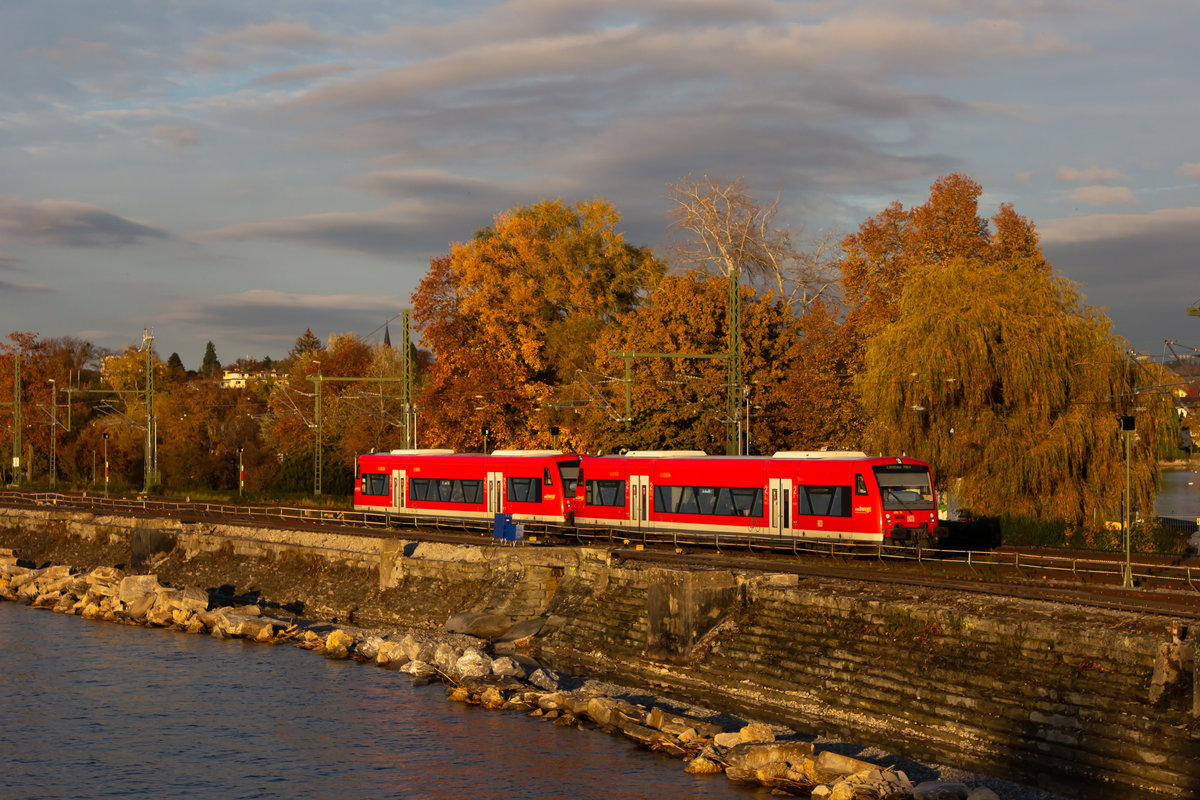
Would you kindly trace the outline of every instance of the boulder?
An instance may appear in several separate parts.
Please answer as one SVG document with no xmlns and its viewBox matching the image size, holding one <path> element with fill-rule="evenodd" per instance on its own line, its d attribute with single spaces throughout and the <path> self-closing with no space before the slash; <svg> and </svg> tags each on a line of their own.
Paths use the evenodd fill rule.
<svg viewBox="0 0 1200 800">
<path fill-rule="evenodd" d="M 354 636 L 341 629 L 335 629 L 325 638 L 325 649 L 330 650 L 340 648 L 344 648 L 348 651 L 353 648 L 355 641 Z"/>
<path fill-rule="evenodd" d="M 421 657 L 416 660 L 428 661 L 444 674 L 451 675 L 455 673 L 455 666 L 459 658 L 463 655 L 463 651 L 445 642 L 439 642 L 433 650 L 432 660 L 425 657 L 423 647 Z"/>
<path fill-rule="evenodd" d="M 61 591 L 51 591 L 40 594 L 33 599 L 32 606 L 35 608 L 54 608 L 59 602 L 63 596 Z"/>
<path fill-rule="evenodd" d="M 195 587 L 185 587 L 181 592 L 174 597 L 174 601 L 179 608 L 195 613 L 207 611 L 209 607 L 209 597 L 207 592 Z"/>
<path fill-rule="evenodd" d="M 716 746 L 723 748 L 731 748 L 742 743 L 739 732 L 722 732 L 714 735 L 713 741 Z"/>
<path fill-rule="evenodd" d="M 468 635 L 483 639 L 494 639 L 506 633 L 513 625 L 514 619 L 508 615 L 471 612 L 467 612 L 452 615 L 445 624 L 446 633 L 455 633 Z"/>
<path fill-rule="evenodd" d="M 622 733 L 629 738 L 642 745 L 646 746 L 650 745 L 660 738 L 667 737 L 662 732 L 655 729 L 626 720 L 619 725 L 619 727 Z"/>
<path fill-rule="evenodd" d="M 556 711 L 561 711 L 564 707 L 564 696 L 558 692 L 551 692 L 537 697 L 536 703 L 539 709 L 545 712 Z"/>
<path fill-rule="evenodd" d="M 546 691 L 553 692 L 559 689 L 560 683 L 557 675 L 549 670 L 539 668 L 529 675 L 528 679 L 531 684 Z"/>
<path fill-rule="evenodd" d="M 737 744 L 724 753 L 723 757 L 727 765 L 750 771 L 760 770 L 770 764 L 803 765 L 806 760 L 811 760 L 813 746 L 810 742 L 794 741 L 761 743 L 746 742 Z"/>
<path fill-rule="evenodd" d="M 459 658 L 455 661 L 451 670 L 444 670 L 462 680 L 474 678 L 481 678 L 492 674 L 492 659 L 475 648 L 467 648 Z"/>
<path fill-rule="evenodd" d="M 878 769 L 877 765 L 859 760 L 830 751 L 823 751 L 816 757 L 815 766 L 817 777 L 824 783 L 831 783 L 839 778 L 861 772 Z"/>
<path fill-rule="evenodd" d="M 699 756 L 689 761 L 685 767 L 685 772 L 692 774 L 713 774 L 722 772 L 725 769 L 717 762 L 701 756 Z"/>
<path fill-rule="evenodd" d="M 760 723 L 750 723 L 742 728 L 738 733 L 742 742 L 774 742 L 775 738 L 774 734 L 770 726 Z"/>
<path fill-rule="evenodd" d="M 493 675 L 500 677 L 508 677 L 525 678 L 525 669 L 515 660 L 509 657 L 505 656 L 493 660 L 491 666 Z"/>
<path fill-rule="evenodd" d="M 376 660 L 384 640 L 378 636 L 368 636 L 358 643 L 356 650 L 357 655 L 369 660 Z"/>
<path fill-rule="evenodd" d="M 482 707 L 488 710 L 497 710 L 503 707 L 507 699 L 500 689 L 493 687 L 488 687 L 479 695 L 479 702 Z"/>
<path fill-rule="evenodd" d="M 966 800 L 970 790 L 963 784 L 958 782 L 936 781 L 925 781 L 914 787 L 913 792 L 914 800 Z"/>
<path fill-rule="evenodd" d="M 596 723 L 603 726 L 611 726 L 624 729 L 625 723 L 644 724 L 647 716 L 645 710 L 627 701 L 615 698 L 599 697 L 594 697 L 589 700 L 587 708 L 587 715 Z"/>
<path fill-rule="evenodd" d="M 685 731 L 692 730 L 693 736 L 698 735 L 705 738 L 711 738 L 722 732 L 722 726 L 689 716 L 676 714 L 665 711 L 658 707 L 651 709 L 647 718 L 647 724 L 664 732 L 681 737 Z"/>
<path fill-rule="evenodd" d="M 410 656 L 408 655 L 403 642 L 389 641 L 380 642 L 375 658 L 377 665 L 396 668 L 411 660 Z"/>
<path fill-rule="evenodd" d="M 970 791 L 967 796 L 967 800 L 1001 800 L 996 792 L 987 787 L 976 787 Z"/>
<path fill-rule="evenodd" d="M 150 610 L 155 606 L 157 599 L 157 595 L 153 593 L 148 593 L 134 600 L 126 605 L 126 615 L 131 619 L 139 621 L 144 621 Z"/>
<path fill-rule="evenodd" d="M 400 671 L 411 675 L 415 681 L 420 680 L 428 681 L 433 679 L 439 675 L 438 670 L 432 665 L 427 662 L 417 660 L 413 660 L 401 667 Z"/>
<path fill-rule="evenodd" d="M 116 596 L 122 603 L 127 605 L 145 595 L 158 591 L 160 587 L 156 575 L 133 575 L 124 577 L 119 583 Z"/>
</svg>

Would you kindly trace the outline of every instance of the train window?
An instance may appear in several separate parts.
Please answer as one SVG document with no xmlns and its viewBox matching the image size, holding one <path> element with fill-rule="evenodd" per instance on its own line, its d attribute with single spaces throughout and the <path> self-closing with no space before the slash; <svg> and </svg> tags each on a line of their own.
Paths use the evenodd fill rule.
<svg viewBox="0 0 1200 800">
<path fill-rule="evenodd" d="M 537 477 L 509 477 L 506 479 L 507 485 L 507 497 L 510 502 L 533 503 L 540 503 L 542 499 L 542 485 Z"/>
<path fill-rule="evenodd" d="M 543 484 L 546 486 L 552 486 L 553 484 L 550 468 L 544 468 L 543 475 Z"/>
<path fill-rule="evenodd" d="M 757 488 L 677 486 L 655 485 L 654 498 L 654 511 L 662 513 L 671 513 L 734 516 L 750 516 L 761 517 L 763 513 L 762 500 L 762 490 Z"/>
<path fill-rule="evenodd" d="M 585 485 L 585 504 L 596 506 L 625 507 L 625 483 L 620 480 L 586 480 Z"/>
<path fill-rule="evenodd" d="M 569 461 L 558 462 L 557 466 L 563 486 L 564 492 L 564 496 L 571 497 L 575 495 L 580 473 L 579 460 Z"/>
<path fill-rule="evenodd" d="M 923 465 L 888 465 L 872 468 L 879 485 L 884 509 L 891 510 L 933 510 L 935 506 L 934 494 L 928 467 Z"/>
<path fill-rule="evenodd" d="M 362 483 L 361 494 L 365 496 L 385 496 L 389 495 L 388 482 L 388 475 L 384 474 L 372 474 L 368 473 L 362 475 Z"/>
<path fill-rule="evenodd" d="M 855 495 L 864 496 L 868 494 L 867 484 L 863 475 L 861 474 L 855 474 Z"/>
<path fill-rule="evenodd" d="M 850 494 L 851 486 L 799 486 L 798 490 L 800 502 L 800 515 L 847 517 L 851 516 L 851 503 Z"/>
<path fill-rule="evenodd" d="M 483 494 L 482 480 L 442 479 L 412 478 L 409 482 L 409 499 L 419 501 L 462 503 L 481 503 Z"/>
</svg>

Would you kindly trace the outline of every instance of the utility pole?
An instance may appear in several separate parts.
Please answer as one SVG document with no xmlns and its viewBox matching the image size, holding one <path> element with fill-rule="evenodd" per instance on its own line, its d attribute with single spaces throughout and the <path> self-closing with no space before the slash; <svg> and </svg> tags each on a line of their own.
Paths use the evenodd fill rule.
<svg viewBox="0 0 1200 800">
<path fill-rule="evenodd" d="M 413 391 L 412 381 L 413 373 L 411 360 L 410 329 L 410 310 L 406 309 L 402 313 L 401 371 L 402 387 L 402 404 L 404 439 L 404 448 L 415 448 L 415 414 L 412 409 Z"/>
<path fill-rule="evenodd" d="M 57 389 L 55 379 L 49 379 L 52 395 L 51 424 L 51 440 L 50 463 L 49 488 L 53 491 L 56 487 L 56 472 L 57 430 L 58 426 L 57 419 Z"/>
<path fill-rule="evenodd" d="M 741 268 L 739 264 L 732 263 L 729 273 L 729 291 L 727 361 L 726 455 L 740 455 L 742 442 L 740 432 L 741 397 L 742 385 L 742 361 L 740 335 L 741 327 L 741 298 L 740 294 Z"/>
<path fill-rule="evenodd" d="M 143 338 L 143 346 L 145 353 L 146 385 L 145 396 L 146 432 L 145 441 L 144 472 L 144 482 L 143 493 L 149 493 L 151 487 L 157 483 L 156 442 L 156 428 L 154 412 L 153 355 L 153 335 L 148 329 L 144 329 Z"/>
<path fill-rule="evenodd" d="M 12 486 L 20 487 L 21 451 L 22 443 L 21 439 L 22 429 L 21 404 L 21 378 L 20 367 L 21 353 L 18 349 L 14 354 L 14 359 L 13 442 L 12 460 L 13 476 Z"/>
<path fill-rule="evenodd" d="M 1121 417 L 1121 430 L 1125 446 L 1125 481 L 1123 526 L 1125 557 L 1123 572 L 1123 588 L 1134 588 L 1131 566 L 1130 491 L 1131 487 L 1130 474 L 1131 444 L 1135 429 L 1135 417 L 1126 415 Z"/>
<path fill-rule="evenodd" d="M 314 418 L 314 496 L 320 496 L 322 485 L 322 443 L 321 410 L 322 379 L 320 361 L 316 362 L 318 372 L 315 378 L 310 377 L 315 383 Z"/>
</svg>

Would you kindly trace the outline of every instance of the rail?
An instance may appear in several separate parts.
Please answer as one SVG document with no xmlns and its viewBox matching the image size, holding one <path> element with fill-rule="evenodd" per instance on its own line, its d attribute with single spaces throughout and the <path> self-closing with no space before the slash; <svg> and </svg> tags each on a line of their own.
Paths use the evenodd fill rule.
<svg viewBox="0 0 1200 800">
<path fill-rule="evenodd" d="M 604 542 L 620 545 L 670 546 L 678 550 L 685 546 L 745 551 L 750 553 L 837 556 L 881 562 L 901 561 L 968 569 L 981 575 L 1001 571 L 1062 578 L 1077 583 L 1122 581 L 1124 566 L 1123 559 L 997 550 L 916 549 L 903 546 L 827 540 L 819 541 L 753 531 L 745 533 L 712 532 L 707 534 L 623 528 L 584 528 L 535 524 L 526 526 L 530 532 L 588 543 Z M 449 520 L 392 512 L 361 511 L 298 506 L 250 506 L 137 496 L 112 498 L 45 492 L 4 492 L 0 499 L 27 505 L 89 510 L 95 512 L 142 514 L 159 513 L 182 518 L 211 515 L 248 524 L 325 523 L 385 530 L 399 527 L 430 528 L 440 531 L 480 532 L 490 530 L 490 520 Z M 1200 567 L 1165 562 L 1133 561 L 1130 566 L 1135 586 L 1156 582 L 1200 593 Z"/>
</svg>

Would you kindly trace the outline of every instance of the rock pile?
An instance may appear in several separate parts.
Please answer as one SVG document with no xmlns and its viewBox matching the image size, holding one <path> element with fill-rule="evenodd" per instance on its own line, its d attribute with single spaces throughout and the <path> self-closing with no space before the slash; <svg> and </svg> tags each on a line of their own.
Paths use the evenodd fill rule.
<svg viewBox="0 0 1200 800">
<path fill-rule="evenodd" d="M 778 741 L 774 728 L 753 722 L 733 732 L 714 722 L 658 706 L 646 706 L 586 689 L 565 690 L 563 678 L 520 656 L 510 644 L 540 626 L 505 625 L 518 632 L 491 636 L 500 640 L 495 647 L 462 628 L 461 620 L 452 619 L 446 626 L 453 635 L 440 638 L 411 632 L 394 639 L 335 628 L 324 636 L 316 630 L 264 615 L 257 605 L 209 609 L 209 594 L 199 589 L 162 586 L 154 575 L 127 575 L 113 567 L 99 567 L 81 574 L 64 565 L 38 569 L 21 566 L 12 550 L 0 549 L 0 598 L 74 615 L 268 643 L 288 642 L 335 659 L 351 658 L 408 674 L 417 685 L 443 681 L 449 699 L 497 711 L 522 711 L 562 726 L 591 727 L 630 738 L 642 746 L 684 759 L 689 774 L 724 773 L 731 781 L 768 785 L 778 794 L 838 800 L 999 800 L 991 790 L 944 782 L 912 783 L 904 773 L 828 751 L 816 753 L 813 744 L 790 736 Z"/>
</svg>

